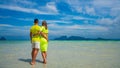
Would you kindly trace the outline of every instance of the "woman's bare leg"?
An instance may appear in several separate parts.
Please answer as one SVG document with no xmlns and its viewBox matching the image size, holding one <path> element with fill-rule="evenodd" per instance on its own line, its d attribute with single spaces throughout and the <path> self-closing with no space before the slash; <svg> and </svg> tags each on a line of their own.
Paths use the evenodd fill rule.
<svg viewBox="0 0 120 68">
<path fill-rule="evenodd" d="M 42 54 L 43 62 L 45 65 L 46 63 L 46 56 L 47 58 L 46 53 L 44 50 L 41 54 Z"/>
</svg>

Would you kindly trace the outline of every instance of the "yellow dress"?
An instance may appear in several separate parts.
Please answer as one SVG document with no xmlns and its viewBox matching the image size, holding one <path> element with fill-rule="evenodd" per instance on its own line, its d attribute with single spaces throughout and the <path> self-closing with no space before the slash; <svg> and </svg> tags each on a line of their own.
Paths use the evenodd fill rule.
<svg viewBox="0 0 120 68">
<path fill-rule="evenodd" d="M 47 51 L 48 46 L 48 42 L 45 38 L 41 36 L 40 39 L 40 47 L 41 51 Z M 41 30 L 42 32 L 48 34 L 48 29 L 45 29 L 44 25 L 43 27 L 42 25 Z"/>
</svg>

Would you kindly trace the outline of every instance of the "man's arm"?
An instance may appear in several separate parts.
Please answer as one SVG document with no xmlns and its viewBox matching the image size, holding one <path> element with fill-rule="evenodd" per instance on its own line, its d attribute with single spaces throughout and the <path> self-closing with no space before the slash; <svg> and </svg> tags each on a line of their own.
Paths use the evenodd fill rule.
<svg viewBox="0 0 120 68">
<path fill-rule="evenodd" d="M 37 35 L 41 35 L 42 36 L 48 41 L 48 39 L 47 34 L 42 32 L 38 32 L 38 33 L 33 35 L 33 36 Z"/>
<path fill-rule="evenodd" d="M 48 38 L 46 33 L 40 32 L 41 37 L 42 35 L 48 42 Z"/>
<path fill-rule="evenodd" d="M 30 40 L 32 44 L 32 32 L 30 32 Z"/>
</svg>

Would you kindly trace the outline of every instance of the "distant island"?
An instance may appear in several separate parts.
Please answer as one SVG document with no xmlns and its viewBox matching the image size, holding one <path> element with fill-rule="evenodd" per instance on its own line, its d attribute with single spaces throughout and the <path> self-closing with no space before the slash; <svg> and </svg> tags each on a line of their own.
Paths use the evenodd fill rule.
<svg viewBox="0 0 120 68">
<path fill-rule="evenodd" d="M 64 36 L 60 36 L 60 37 L 53 39 L 56 40 L 120 40 L 120 39 L 110 39 L 98 38 L 88 38 L 77 36 L 69 36 L 71 37 Z"/>
<path fill-rule="evenodd" d="M 1 37 L 0 40 L 8 40 L 4 37 Z"/>
</svg>

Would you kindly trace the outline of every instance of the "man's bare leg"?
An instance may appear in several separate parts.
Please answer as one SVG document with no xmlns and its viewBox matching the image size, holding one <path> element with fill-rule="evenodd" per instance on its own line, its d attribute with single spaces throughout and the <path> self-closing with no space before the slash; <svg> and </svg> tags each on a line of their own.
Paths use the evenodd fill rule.
<svg viewBox="0 0 120 68">
<path fill-rule="evenodd" d="M 35 61 L 34 61 L 33 57 L 34 59 L 34 52 L 35 48 L 33 48 L 31 54 L 32 60 L 30 64 L 33 65 Z"/>
<path fill-rule="evenodd" d="M 31 65 L 34 65 L 35 63 L 36 57 L 38 53 L 39 49 L 33 48 L 31 55 L 32 56 L 32 60 Z"/>
</svg>

